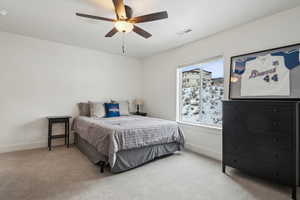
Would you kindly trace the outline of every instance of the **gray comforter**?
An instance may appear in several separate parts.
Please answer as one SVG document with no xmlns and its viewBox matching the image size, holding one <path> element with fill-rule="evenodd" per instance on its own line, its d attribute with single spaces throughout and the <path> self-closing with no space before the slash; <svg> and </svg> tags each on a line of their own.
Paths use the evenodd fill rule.
<svg viewBox="0 0 300 200">
<path fill-rule="evenodd" d="M 134 116 L 125 116 L 110 118 L 93 118 L 80 116 L 80 117 L 75 118 L 72 128 L 76 132 L 84 139 L 96 148 L 98 151 L 107 156 L 111 167 L 114 166 L 116 159 L 116 153 L 119 151 L 149 146 L 153 145 L 171 143 L 175 142 L 180 144 L 181 149 L 184 145 L 184 136 L 182 131 L 176 122 L 154 118 L 138 116 L 132 115 Z"/>
</svg>

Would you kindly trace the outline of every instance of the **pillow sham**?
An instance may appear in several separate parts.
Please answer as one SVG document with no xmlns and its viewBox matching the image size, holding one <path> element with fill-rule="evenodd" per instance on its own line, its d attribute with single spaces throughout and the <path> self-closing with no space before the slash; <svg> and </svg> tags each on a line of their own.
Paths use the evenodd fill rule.
<svg viewBox="0 0 300 200">
<path fill-rule="evenodd" d="M 89 103 L 85 102 L 80 102 L 82 103 L 78 103 L 79 115 L 82 116 L 88 116 L 89 118 L 90 114 L 90 108 Z"/>
<path fill-rule="evenodd" d="M 89 101 L 90 112 L 90 116 L 93 117 L 105 117 L 105 111 L 104 102 L 95 102 Z"/>
<path fill-rule="evenodd" d="M 116 117 L 120 116 L 119 108 L 119 104 L 111 103 L 105 103 L 106 118 L 107 117 Z"/>
</svg>

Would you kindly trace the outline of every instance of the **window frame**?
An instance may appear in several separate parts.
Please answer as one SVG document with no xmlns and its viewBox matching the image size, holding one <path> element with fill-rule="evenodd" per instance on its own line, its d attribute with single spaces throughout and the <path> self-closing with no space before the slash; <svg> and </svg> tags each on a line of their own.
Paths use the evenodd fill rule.
<svg viewBox="0 0 300 200">
<path fill-rule="evenodd" d="M 223 60 L 223 66 L 224 88 L 225 91 L 225 63 L 224 56 L 216 56 L 206 59 L 205 59 L 199 62 L 195 62 L 190 64 L 179 65 L 177 68 L 176 73 L 176 121 L 180 124 L 188 125 L 193 126 L 198 126 L 208 128 L 216 129 L 220 130 L 222 129 L 222 125 L 217 125 L 209 124 L 198 122 L 192 122 L 182 121 L 182 117 L 181 113 L 183 105 L 182 98 L 182 70 L 183 68 L 195 65 L 201 65 L 212 62 L 213 61 L 219 60 Z M 225 92 L 224 90 L 223 99 L 225 98 Z"/>
</svg>

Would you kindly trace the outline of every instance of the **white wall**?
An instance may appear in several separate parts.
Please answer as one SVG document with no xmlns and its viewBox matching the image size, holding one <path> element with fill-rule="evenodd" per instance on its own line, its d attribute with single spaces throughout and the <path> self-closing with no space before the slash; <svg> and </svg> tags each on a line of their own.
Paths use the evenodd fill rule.
<svg viewBox="0 0 300 200">
<path fill-rule="evenodd" d="M 65 45 L 2 32 L 0 32 L 0 129 L 0 152 L 39 147 L 46 146 L 47 140 L 47 121 L 45 117 L 51 115 L 76 115 L 77 111 L 76 103 L 89 100 L 105 100 L 110 98 L 121 99 L 133 99 L 141 96 L 141 77 L 142 69 L 138 60 L 110 54 Z"/>
<path fill-rule="evenodd" d="M 84 49 L 3 32 L 0 32 L 0 121 L 1 125 L 0 134 L 0 152 L 46 146 L 47 138 L 47 122 L 45 117 L 49 115 L 77 115 L 76 103 L 89 100 L 105 100 L 110 98 L 121 99 L 131 99 L 142 96 L 145 100 L 145 109 L 150 115 L 172 120 L 176 120 L 176 70 L 179 65 L 187 65 L 217 56 L 223 56 L 225 61 L 225 95 L 228 96 L 228 81 L 230 60 L 230 56 L 256 51 L 300 42 L 300 29 L 299 25 L 300 13 L 300 6 L 291 10 L 280 13 L 215 35 L 179 48 L 162 53 L 145 59 L 141 62 L 135 59 Z M 221 160 L 221 130 L 194 126 L 182 125 L 187 138 L 187 147 L 193 150 Z"/>
<path fill-rule="evenodd" d="M 203 60 L 222 55 L 225 62 L 225 96 L 228 96 L 228 82 L 230 62 L 230 57 L 236 55 L 287 45 L 300 42 L 300 28 L 299 24 L 300 14 L 300 6 L 293 9 L 232 29 L 184 46 L 180 48 L 147 58 L 143 60 L 143 96 L 145 100 L 145 109 L 153 116 L 174 120 L 176 119 L 176 70 L 179 65 L 186 65 L 196 63 Z M 187 138 L 187 147 L 195 151 L 208 155 L 217 159 L 221 159 L 222 141 L 221 130 L 199 127 L 182 125 Z"/>
</svg>

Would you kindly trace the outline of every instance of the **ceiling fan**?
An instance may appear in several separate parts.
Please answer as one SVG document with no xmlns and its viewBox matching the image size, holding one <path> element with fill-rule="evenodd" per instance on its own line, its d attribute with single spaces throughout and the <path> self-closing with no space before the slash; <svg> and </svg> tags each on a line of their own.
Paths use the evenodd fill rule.
<svg viewBox="0 0 300 200">
<path fill-rule="evenodd" d="M 147 39 L 148 38 L 152 36 L 152 34 L 151 34 L 139 27 L 134 24 L 159 20 L 163 19 L 168 18 L 168 14 L 166 11 L 149 14 L 137 17 L 132 17 L 133 12 L 132 8 L 126 5 L 124 5 L 124 0 L 112 0 L 115 8 L 115 11 L 117 19 L 113 19 L 102 17 L 85 14 L 80 13 L 76 13 L 77 16 L 88 18 L 113 22 L 115 23 L 114 28 L 104 36 L 107 37 L 111 37 L 117 33 L 118 32 L 120 32 L 127 33 L 132 31 Z"/>
</svg>

